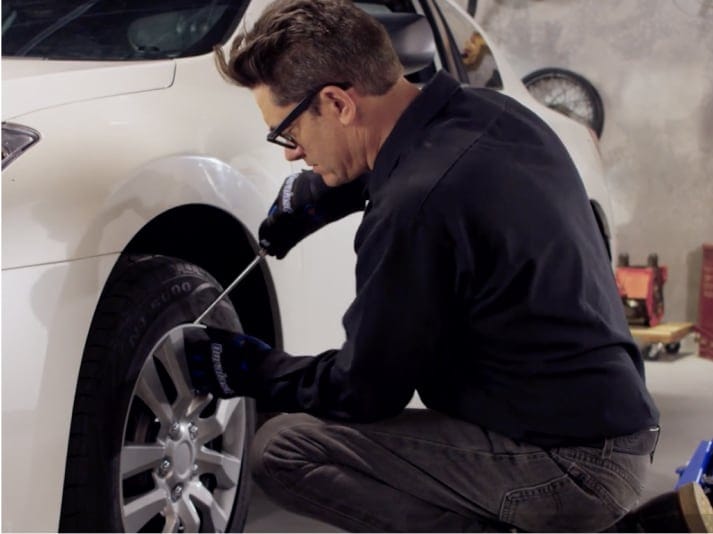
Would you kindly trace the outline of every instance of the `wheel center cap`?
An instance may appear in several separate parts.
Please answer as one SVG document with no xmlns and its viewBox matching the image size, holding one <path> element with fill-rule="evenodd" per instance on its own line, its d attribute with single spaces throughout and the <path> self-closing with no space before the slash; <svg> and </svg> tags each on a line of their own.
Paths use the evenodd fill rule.
<svg viewBox="0 0 713 534">
<path fill-rule="evenodd" d="M 193 462 L 192 453 L 192 449 L 188 442 L 183 441 L 177 445 L 174 450 L 174 466 L 176 474 L 181 477 L 185 477 L 189 473 L 192 468 Z"/>
</svg>

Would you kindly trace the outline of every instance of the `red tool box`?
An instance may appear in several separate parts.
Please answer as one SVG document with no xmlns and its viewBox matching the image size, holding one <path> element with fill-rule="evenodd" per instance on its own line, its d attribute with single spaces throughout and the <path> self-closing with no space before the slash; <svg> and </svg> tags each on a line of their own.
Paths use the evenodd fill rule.
<svg viewBox="0 0 713 534">
<path fill-rule="evenodd" d="M 667 266 L 658 266 L 658 256 L 652 253 L 648 256 L 646 265 L 635 266 L 629 264 L 629 254 L 619 254 L 619 264 L 616 269 L 616 280 L 629 325 L 636 325 L 652 327 L 660 323 L 664 314 L 663 286 L 667 278 Z"/>
</svg>

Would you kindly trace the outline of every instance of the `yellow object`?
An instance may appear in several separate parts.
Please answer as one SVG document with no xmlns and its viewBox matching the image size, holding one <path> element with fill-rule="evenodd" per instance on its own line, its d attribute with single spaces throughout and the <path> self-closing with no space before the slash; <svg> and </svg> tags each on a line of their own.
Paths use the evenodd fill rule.
<svg viewBox="0 0 713 534">
<path fill-rule="evenodd" d="M 471 67 L 477 65 L 480 61 L 484 53 L 488 50 L 488 46 L 485 42 L 483 38 L 479 33 L 473 32 L 468 42 L 466 42 L 464 50 L 462 53 L 463 64 L 467 67 Z"/>
<path fill-rule="evenodd" d="M 681 322 L 675 323 L 662 323 L 654 327 L 643 327 L 631 326 L 630 330 L 633 337 L 645 343 L 673 343 L 680 340 L 686 335 L 693 330 L 694 324 L 687 322 Z"/>
</svg>

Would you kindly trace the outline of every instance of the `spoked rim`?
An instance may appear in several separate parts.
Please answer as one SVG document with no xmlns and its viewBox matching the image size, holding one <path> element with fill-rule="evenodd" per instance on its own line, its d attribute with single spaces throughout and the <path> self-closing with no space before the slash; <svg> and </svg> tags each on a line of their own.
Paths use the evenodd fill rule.
<svg viewBox="0 0 713 534">
<path fill-rule="evenodd" d="M 576 84 L 570 79 L 562 75 L 554 74 L 535 80 L 527 85 L 528 89 L 535 98 L 547 106 L 588 125 L 593 127 L 595 120 L 595 113 L 594 106 L 589 95 L 580 85 Z"/>
<path fill-rule="evenodd" d="M 211 395 L 197 396 L 193 391 L 184 355 L 183 337 L 186 328 L 204 328 L 199 325 L 186 324 L 173 328 L 160 339 L 148 355 L 136 382 L 125 421 L 120 462 L 120 479 L 121 513 L 124 530 L 128 532 L 151 531 L 174 532 L 223 532 L 227 530 L 233 506 L 237 498 L 247 430 L 246 402 L 243 398 L 215 399 Z"/>
<path fill-rule="evenodd" d="M 604 112 L 602 99 L 597 90 L 592 83 L 580 74 L 559 67 L 547 67 L 532 72 L 524 77 L 523 81 L 529 92 L 541 103 L 587 126 L 596 133 L 597 137 L 601 137 L 604 124 Z"/>
</svg>

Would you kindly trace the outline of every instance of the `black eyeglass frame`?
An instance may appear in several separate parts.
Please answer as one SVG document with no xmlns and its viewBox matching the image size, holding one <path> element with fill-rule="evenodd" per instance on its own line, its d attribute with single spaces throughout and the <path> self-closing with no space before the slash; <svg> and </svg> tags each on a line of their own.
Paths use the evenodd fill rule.
<svg viewBox="0 0 713 534">
<path fill-rule="evenodd" d="M 278 125 L 267 134 L 267 141 L 289 149 L 296 149 L 299 145 L 289 135 L 283 133 L 309 106 L 317 94 L 324 88 L 332 85 L 345 90 L 351 87 L 351 83 L 344 83 L 330 82 L 318 86 L 309 92 Z"/>
</svg>

